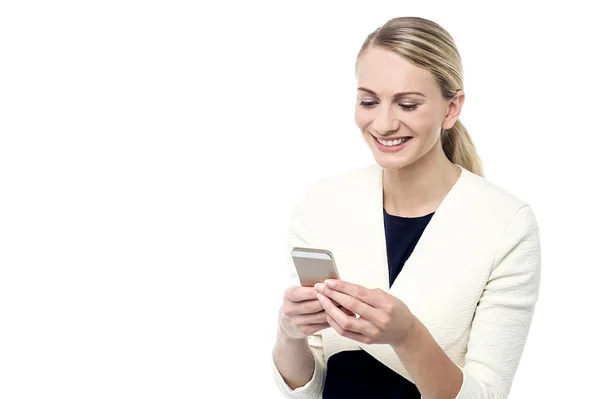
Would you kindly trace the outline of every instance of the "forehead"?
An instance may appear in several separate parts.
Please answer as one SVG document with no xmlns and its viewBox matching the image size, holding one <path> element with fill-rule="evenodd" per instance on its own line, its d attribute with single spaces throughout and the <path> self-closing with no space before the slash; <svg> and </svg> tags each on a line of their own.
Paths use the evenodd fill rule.
<svg viewBox="0 0 600 399">
<path fill-rule="evenodd" d="M 367 50 L 362 54 L 357 63 L 357 79 L 358 87 L 364 87 L 372 90 L 382 96 L 393 96 L 396 92 L 413 91 L 421 92 L 426 95 L 433 95 L 438 86 L 432 73 L 411 63 L 403 57 L 389 50 L 374 47 Z"/>
</svg>

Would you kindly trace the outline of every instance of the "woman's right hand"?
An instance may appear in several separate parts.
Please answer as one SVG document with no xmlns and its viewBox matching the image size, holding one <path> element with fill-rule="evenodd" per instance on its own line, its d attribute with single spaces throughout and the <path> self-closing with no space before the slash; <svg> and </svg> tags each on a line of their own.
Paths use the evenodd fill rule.
<svg viewBox="0 0 600 399">
<path fill-rule="evenodd" d="M 284 299 L 279 314 L 279 325 L 281 332 L 291 339 L 302 339 L 331 326 L 327 322 L 325 311 L 317 298 L 317 292 L 314 287 L 310 287 L 292 286 L 287 289 L 284 295 Z"/>
</svg>

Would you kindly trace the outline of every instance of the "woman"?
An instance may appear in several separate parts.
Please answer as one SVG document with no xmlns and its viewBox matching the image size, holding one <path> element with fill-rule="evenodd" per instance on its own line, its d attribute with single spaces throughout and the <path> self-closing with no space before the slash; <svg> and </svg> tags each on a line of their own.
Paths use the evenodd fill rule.
<svg viewBox="0 0 600 399">
<path fill-rule="evenodd" d="M 285 294 L 279 317 L 279 329 L 273 353 L 273 372 L 280 391 L 288 398 L 507 398 L 523 350 L 538 294 L 540 275 L 540 249 L 537 222 L 530 206 L 482 177 L 482 168 L 469 134 L 458 119 L 464 102 L 461 60 L 451 36 L 438 24 L 421 18 L 394 18 L 368 36 L 358 54 L 356 68 L 358 86 L 355 120 L 377 164 L 315 183 L 296 204 L 290 226 L 289 246 L 329 249 L 335 257 L 341 279 L 301 288 L 290 259 L 291 283 Z"/>
</svg>

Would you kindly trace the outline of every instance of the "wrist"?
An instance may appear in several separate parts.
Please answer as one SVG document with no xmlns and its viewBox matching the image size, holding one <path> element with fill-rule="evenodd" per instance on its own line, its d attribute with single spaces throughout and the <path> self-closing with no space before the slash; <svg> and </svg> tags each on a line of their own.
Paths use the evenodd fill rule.
<svg viewBox="0 0 600 399">
<path fill-rule="evenodd" d="M 392 345 L 393 349 L 397 352 L 401 353 L 406 352 L 408 348 L 414 347 L 422 334 L 421 328 L 422 324 L 415 316 L 411 314 L 408 328 L 407 328 L 405 333 L 400 340 Z"/>
<path fill-rule="evenodd" d="M 299 345 L 306 342 L 306 337 L 295 335 L 289 331 L 289 327 L 286 328 L 285 322 L 280 319 L 278 325 L 277 336 L 277 340 L 287 345 Z"/>
</svg>

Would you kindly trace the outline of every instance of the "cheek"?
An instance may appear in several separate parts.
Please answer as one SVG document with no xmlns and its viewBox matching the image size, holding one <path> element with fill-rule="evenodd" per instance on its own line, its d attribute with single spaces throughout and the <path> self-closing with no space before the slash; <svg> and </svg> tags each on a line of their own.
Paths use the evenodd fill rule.
<svg viewBox="0 0 600 399">
<path fill-rule="evenodd" d="M 414 114 L 406 118 L 406 123 L 410 128 L 414 132 L 418 135 L 422 137 L 427 137 L 434 136 L 439 132 L 441 128 L 441 124 L 434 112 L 423 110 L 424 111 L 418 114 Z"/>
<path fill-rule="evenodd" d="M 361 131 L 365 129 L 369 124 L 370 122 L 370 118 L 369 111 L 358 105 L 355 108 L 355 122 Z"/>
</svg>

